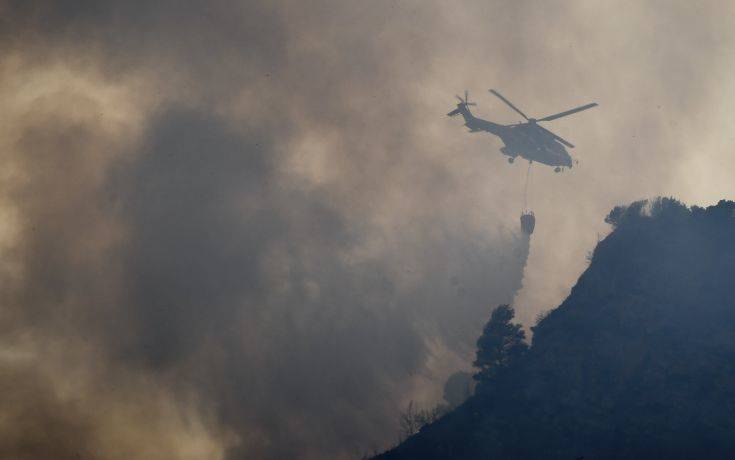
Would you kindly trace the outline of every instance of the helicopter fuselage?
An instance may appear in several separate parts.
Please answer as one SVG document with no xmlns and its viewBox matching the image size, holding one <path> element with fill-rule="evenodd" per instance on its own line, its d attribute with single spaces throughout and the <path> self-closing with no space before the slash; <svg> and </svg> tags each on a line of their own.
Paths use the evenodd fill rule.
<svg viewBox="0 0 735 460">
<path fill-rule="evenodd" d="M 555 167 L 572 167 L 572 158 L 564 146 L 555 139 L 542 131 L 532 124 L 523 124 L 507 127 L 510 134 L 498 135 L 505 145 L 499 150 L 510 158 L 519 156 L 527 160 L 544 164 Z"/>
<path fill-rule="evenodd" d="M 572 168 L 572 158 L 563 145 L 533 122 L 511 125 L 502 125 L 475 117 L 465 105 L 460 104 L 456 109 L 447 115 L 451 116 L 461 114 L 465 121 L 465 126 L 472 132 L 485 132 L 498 136 L 505 145 L 499 151 L 509 157 L 510 163 L 518 156 L 527 160 L 561 168 Z"/>
</svg>

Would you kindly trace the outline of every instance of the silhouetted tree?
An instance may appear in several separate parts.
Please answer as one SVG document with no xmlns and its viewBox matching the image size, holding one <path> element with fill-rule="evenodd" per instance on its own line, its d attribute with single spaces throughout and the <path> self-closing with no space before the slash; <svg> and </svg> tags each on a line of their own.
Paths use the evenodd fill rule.
<svg viewBox="0 0 735 460">
<path fill-rule="evenodd" d="M 511 322 L 514 317 L 514 309 L 508 305 L 500 305 L 493 312 L 480 337 L 477 342 L 477 348 L 476 359 L 473 364 L 479 370 L 474 378 L 480 382 L 488 381 L 502 368 L 506 367 L 517 358 L 522 355 L 528 350 L 528 346 L 525 342 L 525 333 L 520 325 Z"/>
</svg>

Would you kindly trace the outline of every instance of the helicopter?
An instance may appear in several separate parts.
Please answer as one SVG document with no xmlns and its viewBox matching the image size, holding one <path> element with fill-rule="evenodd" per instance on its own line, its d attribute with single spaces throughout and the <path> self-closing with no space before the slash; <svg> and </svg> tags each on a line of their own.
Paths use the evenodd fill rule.
<svg viewBox="0 0 735 460">
<path fill-rule="evenodd" d="M 597 106 L 596 102 L 538 119 L 530 118 L 496 90 L 491 88 L 490 92 L 501 100 L 527 121 L 509 125 L 499 124 L 476 117 L 471 113 L 469 106 L 476 106 L 475 102 L 469 102 L 467 89 L 464 93 L 464 98 L 456 96 L 459 101 L 456 108 L 446 115 L 451 116 L 462 115 L 470 132 L 487 132 L 498 136 L 505 145 L 499 151 L 508 157 L 508 163 L 513 163 L 518 156 L 532 162 L 536 162 L 555 167 L 554 171 L 559 172 L 566 168 L 572 168 L 573 160 L 565 147 L 574 148 L 574 145 L 543 127 L 538 122 L 550 121 L 570 115 Z"/>
</svg>

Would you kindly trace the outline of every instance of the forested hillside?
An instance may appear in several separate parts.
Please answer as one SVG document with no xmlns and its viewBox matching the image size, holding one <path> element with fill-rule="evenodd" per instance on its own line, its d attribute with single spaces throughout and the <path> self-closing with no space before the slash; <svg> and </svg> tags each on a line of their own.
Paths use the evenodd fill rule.
<svg viewBox="0 0 735 460">
<path fill-rule="evenodd" d="M 689 208 L 670 198 L 615 208 L 606 219 L 615 229 L 594 250 L 589 267 L 581 276 L 568 298 L 536 325 L 530 349 L 518 342 L 518 329 L 512 327 L 508 313 L 494 315 L 478 343 L 478 385 L 476 394 L 461 406 L 378 458 L 385 459 L 655 459 L 732 458 L 735 454 L 735 301 L 732 294 L 735 271 L 735 203 L 725 201 L 708 208 Z"/>
</svg>

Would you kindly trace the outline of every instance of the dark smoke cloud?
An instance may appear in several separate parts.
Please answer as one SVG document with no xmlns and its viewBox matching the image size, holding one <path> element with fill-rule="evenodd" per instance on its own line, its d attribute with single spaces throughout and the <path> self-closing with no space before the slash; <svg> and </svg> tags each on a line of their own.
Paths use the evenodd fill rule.
<svg viewBox="0 0 735 460">
<path fill-rule="evenodd" d="M 246 433 L 253 427 L 266 427 L 269 446 L 243 444 L 243 453 L 266 452 L 276 457 L 319 451 L 341 445 L 357 449 L 363 440 L 361 433 L 374 431 L 379 418 L 365 420 L 359 431 L 342 423 L 355 417 L 355 412 L 382 405 L 372 400 L 390 382 L 402 379 L 420 366 L 425 352 L 420 337 L 401 308 L 385 308 L 396 299 L 385 268 L 375 263 L 352 263 L 347 254 L 360 235 L 353 231 L 319 191 L 298 193 L 275 181 L 267 152 L 250 146 L 266 141 L 239 137 L 221 126 L 221 122 L 189 111 L 172 109 L 151 125 L 151 135 L 138 162 L 124 166 L 118 180 L 124 190 L 121 200 L 123 220 L 131 225 L 131 234 L 125 249 L 130 310 L 123 312 L 136 336 L 123 350 L 125 357 L 140 360 L 157 370 L 186 376 L 184 382 L 196 381 L 216 404 L 225 424 Z M 280 273 L 268 274 L 270 265 Z"/>
<path fill-rule="evenodd" d="M 39 431 L 53 431 L 50 440 L 28 431 L 41 453 L 69 447 L 71 454 L 91 459 L 141 455 L 141 445 L 154 445 L 160 458 L 197 458 L 167 441 L 188 435 L 203 452 L 223 452 L 230 458 L 356 457 L 395 440 L 397 414 L 408 400 L 440 389 L 444 378 L 471 355 L 474 338 L 493 304 L 509 301 L 519 287 L 525 253 L 510 231 L 478 223 L 479 204 L 464 207 L 464 185 L 442 161 L 422 154 L 421 129 L 411 122 L 417 107 L 407 103 L 410 84 L 397 78 L 405 69 L 430 66 L 429 46 L 411 37 L 393 54 L 388 49 L 402 35 L 390 3 L 357 9 L 339 4 L 287 5 L 217 2 L 207 4 L 71 2 L 5 3 L 3 47 L 21 60 L 14 67 L 30 74 L 43 73 L 47 61 L 81 75 L 90 92 L 64 87 L 31 101 L 14 121 L 17 132 L 6 165 L 17 172 L 4 186 L 4 198 L 17 215 L 18 235 L 9 254 L 17 264 L 18 276 L 2 290 L 9 307 L 3 326 L 13 348 L 60 346 L 69 353 L 34 354 L 29 359 L 47 372 L 24 377 L 33 381 L 10 414 L 42 406 Z M 106 90 L 132 84 L 141 113 L 107 121 L 124 97 Z M 123 406 L 119 411 L 152 410 L 149 418 L 131 418 L 132 429 L 92 407 Z M 81 368 L 84 389 L 64 389 L 66 379 L 55 379 L 65 365 Z M 156 391 L 186 414 L 153 409 Z M 370 37 L 375 24 L 389 20 L 385 38 Z M 22 371 L 10 360 L 3 368 L 8 378 Z M 193 430 L 184 420 L 195 415 L 199 428 Z"/>
<path fill-rule="evenodd" d="M 421 370 L 430 353 L 424 341 L 434 336 L 452 350 L 467 352 L 476 326 L 487 314 L 490 296 L 510 298 L 519 285 L 520 257 L 510 249 L 492 250 L 453 229 L 444 229 L 449 235 L 413 237 L 414 243 L 433 248 L 415 262 L 406 254 L 400 260 L 421 266 L 422 280 L 409 292 L 397 283 L 391 262 L 380 257 L 363 260 L 351 253 L 370 232 L 365 223 L 347 219 L 330 201 L 328 189 L 296 190 L 280 180 L 273 168 L 274 153 L 259 145 L 269 145 L 267 138 L 239 136 L 223 126 L 221 120 L 182 109 L 170 109 L 155 121 L 136 161 L 123 165 L 114 183 L 122 189 L 120 203 L 122 218 L 131 228 L 125 251 L 127 272 L 125 290 L 133 297 L 126 301 L 121 320 L 132 322 L 125 330 L 136 332 L 133 340 L 123 346 L 124 356 L 197 385 L 217 405 L 223 424 L 245 434 L 256 428 L 267 430 L 266 440 L 243 442 L 233 458 L 255 453 L 275 457 L 307 455 L 341 449 L 358 456 L 367 439 L 375 445 L 388 434 L 383 425 L 401 405 L 408 376 Z M 442 225 L 441 220 L 431 219 L 422 223 L 431 229 Z M 466 265 L 451 269 L 439 257 Z"/>
<path fill-rule="evenodd" d="M 103 147 L 94 130 L 82 130 L 61 121 L 40 119 L 40 126 L 29 127 L 17 146 L 31 179 L 12 193 L 23 217 L 23 239 L 18 248 L 24 269 L 20 284 L 5 294 L 22 309 L 17 333 L 49 334 L 57 341 L 83 334 L 111 364 L 159 378 L 176 394 L 194 390 L 217 412 L 220 425 L 242 437 L 231 456 L 252 455 L 266 457 L 301 456 L 344 453 L 356 456 L 392 436 L 394 416 L 410 387 L 409 376 L 422 371 L 430 352 L 426 340 L 439 340 L 460 354 L 469 351 L 474 330 L 487 313 L 491 296 L 509 299 L 519 283 L 520 257 L 509 248 L 497 249 L 461 228 L 445 228 L 440 218 L 422 220 L 419 231 L 408 238 L 420 254 L 362 257 L 353 253 L 369 232 L 365 223 L 347 220 L 331 202 L 328 189 L 294 190 L 273 168 L 278 156 L 266 150 L 267 139 L 234 133 L 218 118 L 189 109 L 169 108 L 152 121 L 136 155 L 122 158 L 101 174 L 97 151 Z M 397 270 L 419 271 L 420 279 L 409 289 L 401 285 Z"/>
</svg>

